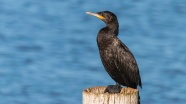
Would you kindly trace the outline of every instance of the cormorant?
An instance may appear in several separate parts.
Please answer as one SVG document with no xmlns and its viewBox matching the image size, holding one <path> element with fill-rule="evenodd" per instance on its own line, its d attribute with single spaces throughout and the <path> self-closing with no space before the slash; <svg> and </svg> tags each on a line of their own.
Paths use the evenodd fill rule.
<svg viewBox="0 0 186 104">
<path fill-rule="evenodd" d="M 99 32 L 97 36 L 97 42 L 99 50 L 101 60 L 103 64 L 105 69 L 113 80 L 116 82 L 116 85 L 121 85 L 136 89 L 138 85 L 142 88 L 142 85 L 138 67 L 137 64 L 137 63 L 133 55 L 125 44 L 117 37 L 118 33 L 118 30 L 119 26 L 117 18 L 115 14 L 109 11 L 104 11 L 95 13 L 89 12 L 85 12 L 90 15 L 95 16 L 104 22 L 105 22 L 106 26 L 102 28 Z M 120 92 L 121 88 L 119 91 Z"/>
</svg>

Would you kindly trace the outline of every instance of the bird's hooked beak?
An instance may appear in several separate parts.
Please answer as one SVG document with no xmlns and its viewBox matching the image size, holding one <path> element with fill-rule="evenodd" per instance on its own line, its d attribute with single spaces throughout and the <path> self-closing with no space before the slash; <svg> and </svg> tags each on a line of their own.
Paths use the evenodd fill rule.
<svg viewBox="0 0 186 104">
<path fill-rule="evenodd" d="M 85 13 L 96 17 L 102 20 L 105 19 L 104 17 L 96 13 L 88 12 Z"/>
</svg>

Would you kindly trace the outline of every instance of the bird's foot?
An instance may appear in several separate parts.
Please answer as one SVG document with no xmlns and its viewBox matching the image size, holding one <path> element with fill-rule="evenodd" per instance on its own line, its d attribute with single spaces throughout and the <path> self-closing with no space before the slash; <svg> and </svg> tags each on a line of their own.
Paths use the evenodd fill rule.
<svg viewBox="0 0 186 104">
<path fill-rule="evenodd" d="M 108 85 L 104 92 L 104 93 L 108 92 L 109 93 L 120 93 L 121 89 L 122 89 L 121 85 L 117 84 L 115 85 Z"/>
</svg>

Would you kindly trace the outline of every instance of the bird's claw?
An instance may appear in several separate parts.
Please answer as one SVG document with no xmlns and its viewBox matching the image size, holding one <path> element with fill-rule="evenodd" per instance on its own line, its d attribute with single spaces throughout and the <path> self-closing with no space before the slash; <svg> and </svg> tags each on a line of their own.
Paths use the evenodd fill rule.
<svg viewBox="0 0 186 104">
<path fill-rule="evenodd" d="M 104 93 L 108 92 L 109 93 L 120 93 L 121 89 L 122 89 L 121 85 L 117 84 L 115 85 L 108 85 L 104 92 Z"/>
</svg>

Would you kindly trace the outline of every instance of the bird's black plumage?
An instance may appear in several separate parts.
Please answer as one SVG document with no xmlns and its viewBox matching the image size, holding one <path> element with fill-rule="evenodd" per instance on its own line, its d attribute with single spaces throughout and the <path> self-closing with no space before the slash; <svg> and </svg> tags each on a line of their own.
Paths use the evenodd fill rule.
<svg viewBox="0 0 186 104">
<path fill-rule="evenodd" d="M 94 13 L 88 12 L 86 13 L 97 17 L 106 23 L 106 27 L 102 28 L 99 32 L 97 38 L 97 42 L 100 54 L 100 57 L 105 68 L 105 69 L 114 81 L 124 86 L 130 87 L 133 88 L 137 88 L 138 85 L 142 88 L 141 80 L 137 63 L 133 55 L 124 43 L 117 37 L 118 33 L 118 30 L 119 26 L 118 21 L 116 15 L 111 12 L 107 11 L 103 11 L 103 12 Z"/>
</svg>

